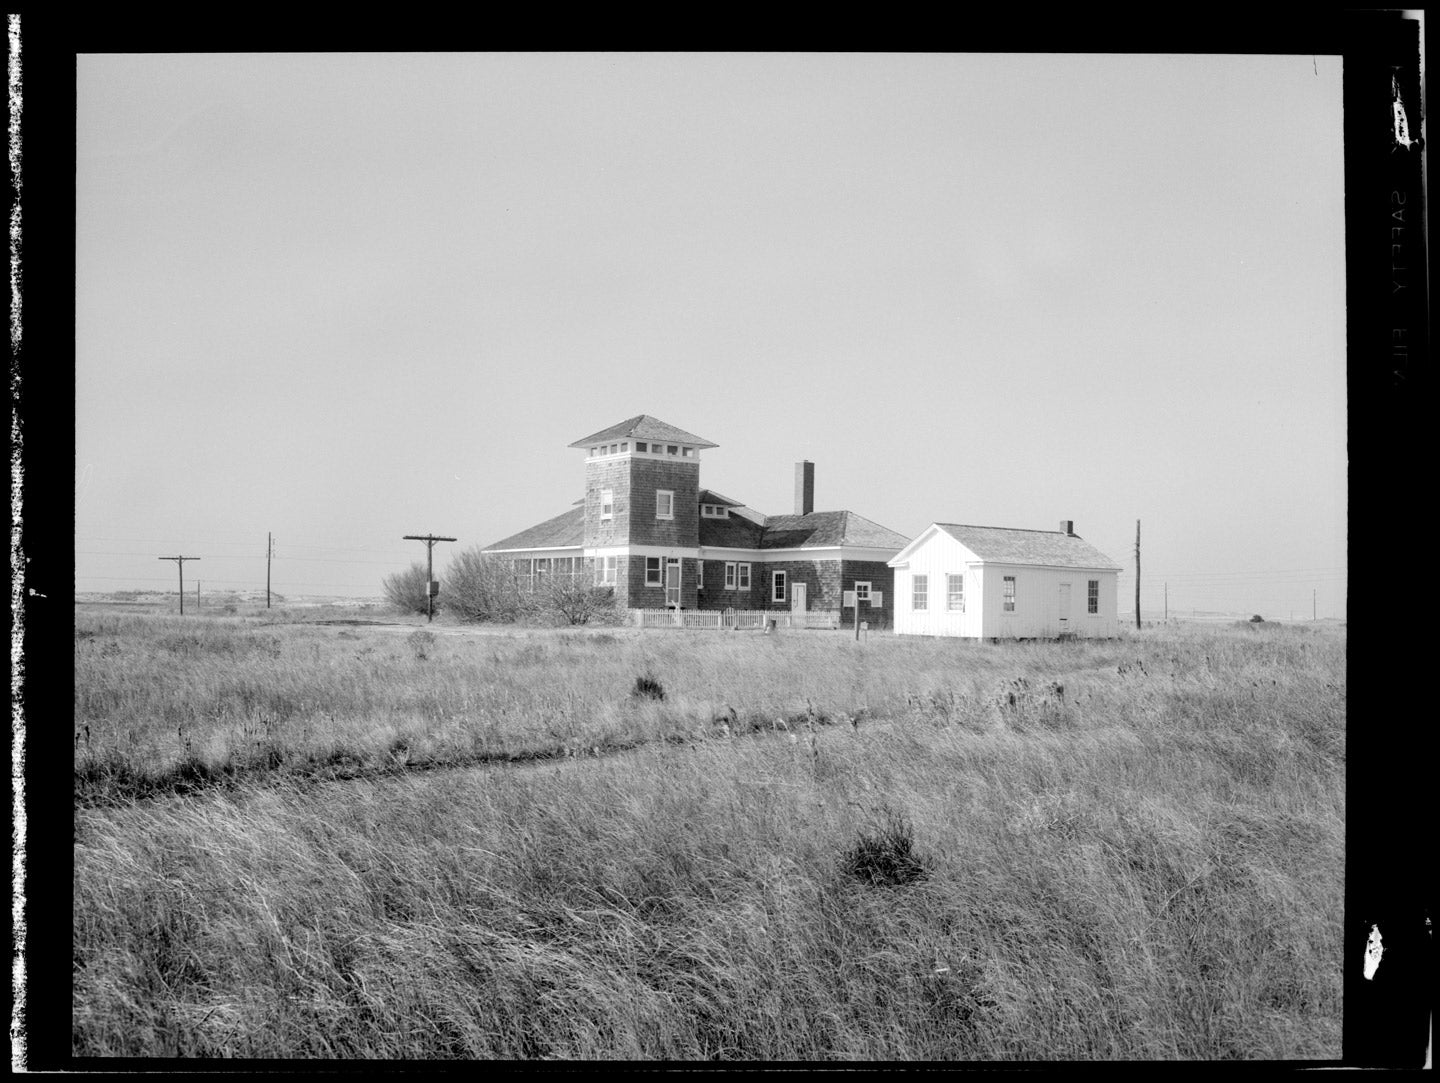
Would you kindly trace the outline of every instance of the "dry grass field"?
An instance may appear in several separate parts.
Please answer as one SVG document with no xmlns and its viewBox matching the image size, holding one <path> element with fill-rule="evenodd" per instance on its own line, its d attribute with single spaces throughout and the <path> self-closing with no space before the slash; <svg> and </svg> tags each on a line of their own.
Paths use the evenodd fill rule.
<svg viewBox="0 0 1440 1083">
<path fill-rule="evenodd" d="M 1331 1059 L 1340 1057 L 1346 688 L 1344 627 L 1242 625 L 1145 629 L 1102 642 L 981 644 L 801 631 L 772 635 L 621 629 L 476 635 L 457 625 L 381 627 L 311 610 L 176 616 L 82 607 L 75 617 L 73 1051 L 78 1056 L 329 1058 L 611 1058 L 705 1060 Z"/>
</svg>

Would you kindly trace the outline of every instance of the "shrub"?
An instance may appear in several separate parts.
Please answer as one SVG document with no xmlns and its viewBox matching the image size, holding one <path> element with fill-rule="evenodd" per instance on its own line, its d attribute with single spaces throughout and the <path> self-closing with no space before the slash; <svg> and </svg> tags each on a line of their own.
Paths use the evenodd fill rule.
<svg viewBox="0 0 1440 1083">
<path fill-rule="evenodd" d="M 445 609 L 465 621 L 514 621 L 525 611 L 525 600 L 515 579 L 510 560 L 473 548 L 457 553 L 448 567 L 445 590 L 442 596 Z"/>
<path fill-rule="evenodd" d="M 1258 614 L 1256 614 L 1249 618 L 1249 623 L 1264 623 L 1264 617 Z"/>
<path fill-rule="evenodd" d="M 390 604 L 404 613 L 426 613 L 428 604 L 427 595 L 427 571 L 426 566 L 417 562 L 405 571 L 392 574 L 383 580 L 382 587 L 385 597 Z"/>
<path fill-rule="evenodd" d="M 555 577 L 545 583 L 540 593 L 541 606 L 572 625 L 584 625 L 594 618 L 607 623 L 618 619 L 613 586 L 594 586 L 589 583 L 566 577 Z"/>
</svg>

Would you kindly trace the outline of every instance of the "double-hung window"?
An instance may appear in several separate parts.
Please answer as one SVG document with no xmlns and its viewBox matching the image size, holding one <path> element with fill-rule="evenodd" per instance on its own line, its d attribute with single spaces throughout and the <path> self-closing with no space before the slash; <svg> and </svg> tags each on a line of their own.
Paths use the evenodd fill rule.
<svg viewBox="0 0 1440 1083">
<path fill-rule="evenodd" d="M 917 611 L 924 611 L 928 609 L 928 575 L 922 574 L 917 574 L 912 577 L 912 610 Z"/>
<path fill-rule="evenodd" d="M 951 611 L 964 612 L 965 608 L 964 585 L 964 574 L 947 574 L 947 608 Z"/>
<path fill-rule="evenodd" d="M 1016 611 L 1016 577 L 1006 575 L 1003 579 L 1003 612 L 1012 612 Z"/>
<path fill-rule="evenodd" d="M 660 557 L 646 557 L 646 573 L 645 586 L 663 586 L 661 563 Z"/>
<path fill-rule="evenodd" d="M 855 584 L 855 591 L 857 604 L 869 604 L 871 597 L 871 582 L 863 582 L 857 581 Z"/>
<path fill-rule="evenodd" d="M 735 562 L 725 562 L 724 586 L 726 590 L 735 589 L 736 585 L 736 576 L 737 566 Z"/>
<path fill-rule="evenodd" d="M 782 603 L 787 600 L 787 572 L 777 570 L 772 573 L 772 601 Z"/>
<path fill-rule="evenodd" d="M 738 580 L 737 586 L 740 591 L 749 591 L 751 587 L 751 564 L 742 562 L 738 564 L 737 572 Z"/>
<path fill-rule="evenodd" d="M 666 490 L 656 490 L 656 519 L 670 520 L 674 518 L 674 492 Z"/>
<path fill-rule="evenodd" d="M 602 489 L 600 492 L 600 520 L 609 520 L 613 519 L 614 511 L 614 495 L 612 489 Z"/>
<path fill-rule="evenodd" d="M 1088 580 L 1087 601 L 1087 612 L 1092 615 L 1098 614 L 1099 608 L 1099 580 Z"/>
<path fill-rule="evenodd" d="M 611 556 L 596 559 L 595 565 L 596 573 L 596 582 L 600 585 L 614 585 L 617 581 L 617 557 Z"/>
</svg>

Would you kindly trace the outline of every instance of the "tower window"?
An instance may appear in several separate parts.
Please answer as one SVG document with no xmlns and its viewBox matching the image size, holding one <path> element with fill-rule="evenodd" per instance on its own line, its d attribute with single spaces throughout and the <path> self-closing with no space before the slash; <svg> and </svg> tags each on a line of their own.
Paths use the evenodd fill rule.
<svg viewBox="0 0 1440 1083">
<path fill-rule="evenodd" d="M 613 519 L 614 505 L 613 490 L 609 489 L 602 489 L 600 492 L 600 517 L 601 521 Z"/>
<path fill-rule="evenodd" d="M 659 490 L 656 493 L 656 519 L 673 519 L 674 495 L 673 491 Z"/>
<path fill-rule="evenodd" d="M 646 452 L 648 448 L 648 444 L 645 442 L 636 442 L 636 452 Z"/>
</svg>

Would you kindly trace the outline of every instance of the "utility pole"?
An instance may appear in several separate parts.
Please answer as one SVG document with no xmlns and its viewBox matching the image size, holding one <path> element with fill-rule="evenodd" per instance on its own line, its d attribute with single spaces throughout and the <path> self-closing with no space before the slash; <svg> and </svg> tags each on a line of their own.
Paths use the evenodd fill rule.
<svg viewBox="0 0 1440 1083">
<path fill-rule="evenodd" d="M 271 533 L 267 531 L 267 609 L 271 608 L 271 560 L 273 556 L 273 537 Z"/>
<path fill-rule="evenodd" d="M 1141 521 L 1137 518 L 1137 526 L 1135 551 L 1136 573 L 1135 616 L 1135 625 L 1137 630 L 1141 629 L 1140 577 L 1141 567 L 1140 553 L 1141 537 Z"/>
<path fill-rule="evenodd" d="M 188 557 L 181 555 L 170 557 L 160 557 L 156 559 L 165 560 L 173 560 L 177 562 L 179 573 L 179 583 L 180 615 L 184 615 L 183 563 L 187 560 L 192 560 L 197 561 L 201 559 L 197 557 Z"/>
<path fill-rule="evenodd" d="M 427 623 L 433 621 L 433 599 L 437 590 L 433 575 L 433 545 L 438 542 L 455 542 L 456 538 L 430 535 L 416 536 L 406 535 L 404 540 L 419 540 L 427 543 L 427 578 L 426 583 L 427 605 Z"/>
</svg>

